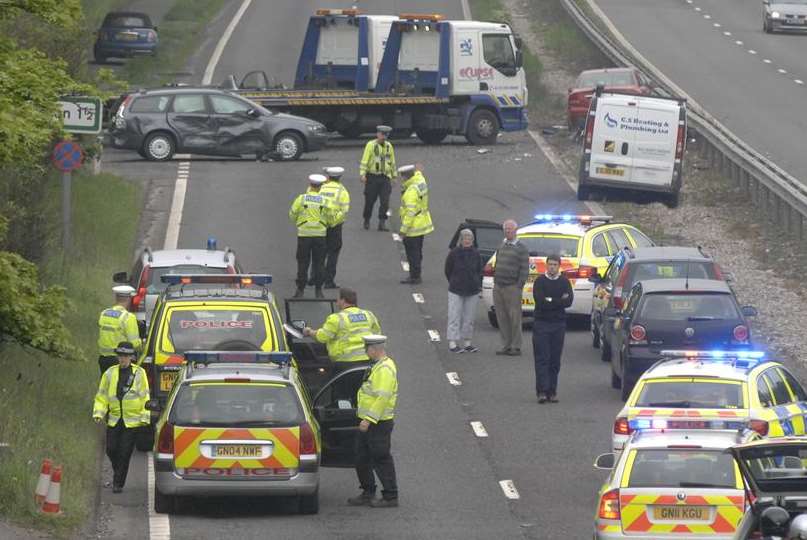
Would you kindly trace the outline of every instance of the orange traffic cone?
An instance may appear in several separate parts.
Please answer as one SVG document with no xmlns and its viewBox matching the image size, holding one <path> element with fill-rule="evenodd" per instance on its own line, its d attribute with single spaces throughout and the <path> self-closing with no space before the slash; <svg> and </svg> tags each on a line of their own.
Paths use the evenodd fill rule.
<svg viewBox="0 0 807 540">
<path fill-rule="evenodd" d="M 50 478 L 50 483 L 47 494 L 42 509 L 44 513 L 56 514 L 60 513 L 60 484 L 62 472 L 62 466 L 56 466 Z"/>
<path fill-rule="evenodd" d="M 45 499 L 49 488 L 50 482 L 51 468 L 52 464 L 51 460 L 46 458 L 42 460 L 41 470 L 35 492 L 35 501 L 37 505 L 41 505 Z"/>
</svg>

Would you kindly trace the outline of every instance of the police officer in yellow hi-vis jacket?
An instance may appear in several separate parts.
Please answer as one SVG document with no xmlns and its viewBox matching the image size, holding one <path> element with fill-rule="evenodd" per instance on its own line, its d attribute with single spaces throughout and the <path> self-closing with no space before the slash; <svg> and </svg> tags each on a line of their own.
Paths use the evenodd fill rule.
<svg viewBox="0 0 807 540">
<path fill-rule="evenodd" d="M 130 459 L 136 443 L 138 428 L 148 425 L 150 421 L 150 412 L 144 407 L 149 398 L 149 386 L 145 370 L 134 363 L 136 351 L 132 343 L 123 341 L 114 349 L 119 363 L 106 370 L 102 376 L 94 402 L 93 417 L 96 423 L 100 423 L 106 418 L 107 429 L 106 438 L 106 452 L 111 462 L 113 470 L 113 493 L 120 493 L 126 481 Z"/>
<path fill-rule="evenodd" d="M 314 337 L 318 342 L 326 344 L 329 356 L 334 364 L 334 370 L 332 376 L 343 370 L 361 365 L 370 361 L 364 343 L 363 336 L 380 333 L 381 329 L 376 316 L 370 311 L 357 307 L 357 294 L 353 289 L 341 288 L 336 304 L 340 311 L 329 315 L 320 329 L 305 328 L 303 332 L 306 336 Z"/>
<path fill-rule="evenodd" d="M 392 130 L 389 126 L 380 125 L 376 127 L 377 134 L 376 139 L 370 141 L 366 144 L 360 164 L 360 180 L 365 184 L 364 191 L 365 200 L 363 209 L 364 229 L 369 229 L 375 200 L 380 198 L 378 214 L 379 221 L 378 226 L 379 232 L 388 230 L 386 226 L 387 214 L 391 189 L 391 182 L 395 179 L 397 171 L 395 161 L 395 155 L 393 145 L 385 139 Z"/>
<path fill-rule="evenodd" d="M 323 278 L 323 266 L 326 249 L 326 236 L 327 230 L 338 218 L 338 210 L 332 207 L 320 191 L 322 186 L 328 179 L 322 174 L 313 174 L 308 177 L 309 186 L 306 192 L 298 196 L 293 202 L 289 211 L 289 218 L 297 228 L 297 273 L 295 299 L 303 296 L 307 280 L 309 265 L 312 266 L 312 273 L 314 278 L 315 294 L 316 298 L 325 298 L 322 292 Z"/>
<path fill-rule="evenodd" d="M 326 254 L 324 266 L 324 289 L 336 289 L 340 287 L 335 283 L 335 278 L 338 258 L 342 247 L 342 226 L 347 216 L 350 205 L 350 196 L 347 188 L 340 182 L 345 170 L 343 167 L 325 167 L 324 172 L 328 179 L 321 188 L 321 192 L 338 211 L 332 226 L 328 227 L 326 234 Z"/>
<path fill-rule="evenodd" d="M 117 363 L 117 358 L 114 351 L 116 346 L 123 341 L 131 342 L 139 352 L 141 345 L 141 341 L 136 316 L 128 311 L 131 299 L 135 292 L 133 287 L 126 285 L 119 285 L 112 288 L 116 302 L 113 306 L 103 311 L 100 315 L 98 323 L 99 327 L 98 347 L 99 351 L 99 366 L 101 375 L 110 367 Z"/>
<path fill-rule="evenodd" d="M 396 366 L 394 361 L 386 355 L 385 347 L 386 337 L 382 335 L 368 335 L 363 338 L 372 367 L 368 369 L 362 385 L 357 394 L 357 414 L 360 421 L 356 442 L 356 469 L 362 493 L 355 497 L 348 499 L 348 504 L 355 506 L 368 505 L 375 508 L 398 507 L 398 491 L 394 461 L 390 451 L 398 387 Z M 375 475 L 382 485 L 382 499 L 375 499 L 376 486 Z"/>
<path fill-rule="evenodd" d="M 404 284 L 421 284 L 421 272 L 423 241 L 425 235 L 431 233 L 434 229 L 429 208 L 429 192 L 426 180 L 422 173 L 422 166 L 419 164 L 403 166 L 398 170 L 403 179 L 402 187 L 403 191 L 400 210 L 401 227 L 399 233 L 403 242 L 409 266 L 409 277 L 400 281 Z"/>
</svg>

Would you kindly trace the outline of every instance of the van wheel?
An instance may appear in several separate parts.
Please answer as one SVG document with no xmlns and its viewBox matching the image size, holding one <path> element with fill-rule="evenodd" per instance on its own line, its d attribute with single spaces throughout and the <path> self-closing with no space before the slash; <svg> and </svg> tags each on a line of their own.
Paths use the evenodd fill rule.
<svg viewBox="0 0 807 540">
<path fill-rule="evenodd" d="M 611 372 L 611 384 L 612 388 L 616 389 L 620 389 L 621 387 L 621 380 L 619 377 L 612 369 Z"/>
<path fill-rule="evenodd" d="M 493 311 L 489 310 L 488 313 L 488 319 L 491 326 L 495 328 L 499 328 L 499 326 L 496 313 Z"/>
<path fill-rule="evenodd" d="M 166 161 L 171 159 L 174 154 L 176 146 L 173 136 L 165 132 L 157 132 L 149 135 L 146 139 L 143 146 L 143 150 L 146 155 L 146 158 L 152 161 Z"/>
<path fill-rule="evenodd" d="M 476 145 L 491 145 L 496 143 L 498 137 L 499 129 L 498 119 L 494 113 L 485 109 L 481 109 L 473 112 L 470 117 L 467 130 L 466 137 L 471 144 Z"/>
<path fill-rule="evenodd" d="M 298 510 L 300 514 L 317 514 L 319 510 L 319 505 L 318 488 L 312 495 L 302 496 L 299 497 L 298 506 Z"/>
<path fill-rule="evenodd" d="M 304 147 L 302 138 L 296 133 L 290 131 L 286 131 L 281 133 L 275 138 L 274 145 L 275 152 L 279 155 L 280 159 L 284 161 L 297 161 L 303 153 Z"/>
<path fill-rule="evenodd" d="M 416 132 L 418 137 L 422 142 L 426 144 L 433 145 L 439 144 L 446 138 L 448 134 L 448 130 L 432 129 L 423 129 Z"/>
<path fill-rule="evenodd" d="M 162 494 L 160 491 L 155 488 L 154 496 L 154 509 L 156 513 L 163 514 L 170 514 L 176 512 L 176 497 Z"/>
<path fill-rule="evenodd" d="M 673 209 L 678 207 L 680 202 L 680 192 L 677 191 L 666 196 L 665 205 L 669 208 Z"/>
</svg>

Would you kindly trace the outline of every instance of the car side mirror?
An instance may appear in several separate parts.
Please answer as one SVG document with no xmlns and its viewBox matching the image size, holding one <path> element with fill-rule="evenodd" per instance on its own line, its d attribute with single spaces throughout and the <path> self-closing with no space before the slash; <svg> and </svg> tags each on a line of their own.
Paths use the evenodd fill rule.
<svg viewBox="0 0 807 540">
<path fill-rule="evenodd" d="M 523 53 L 520 49 L 515 52 L 515 67 L 520 69 L 523 65 Z"/>
<path fill-rule="evenodd" d="M 595 469 L 602 470 L 612 470 L 616 463 L 616 454 L 612 453 L 605 453 L 598 456 L 595 461 L 593 465 Z"/>
<path fill-rule="evenodd" d="M 127 272 L 118 272 L 113 274 L 112 279 L 114 283 L 123 284 L 128 284 L 129 280 Z"/>
<path fill-rule="evenodd" d="M 755 317 L 759 314 L 756 308 L 752 306 L 743 306 L 741 309 L 743 316 L 748 317 Z"/>
<path fill-rule="evenodd" d="M 291 322 L 291 326 L 301 331 L 305 329 L 307 325 L 305 320 L 292 320 Z"/>
<path fill-rule="evenodd" d="M 161 405 L 157 399 L 150 399 L 146 402 L 145 407 L 145 409 L 154 412 L 160 412 L 162 409 Z"/>
<path fill-rule="evenodd" d="M 246 115 L 251 118 L 258 118 L 260 115 L 259 111 L 254 108 L 251 108 L 246 111 Z"/>
</svg>

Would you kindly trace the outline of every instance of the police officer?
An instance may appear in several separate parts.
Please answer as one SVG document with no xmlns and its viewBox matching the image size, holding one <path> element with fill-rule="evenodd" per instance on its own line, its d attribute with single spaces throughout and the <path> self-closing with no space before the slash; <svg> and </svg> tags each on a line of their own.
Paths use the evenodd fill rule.
<svg viewBox="0 0 807 540">
<path fill-rule="evenodd" d="M 141 341 L 136 316 L 128 311 L 131 299 L 135 292 L 133 287 L 126 285 L 119 285 L 112 288 L 116 302 L 113 306 L 103 311 L 100 315 L 98 323 L 99 327 L 98 347 L 99 351 L 99 368 L 102 375 L 110 367 L 117 363 L 117 358 L 114 351 L 116 346 L 123 341 L 132 343 L 138 352 L 141 346 Z"/>
<path fill-rule="evenodd" d="M 350 205 L 350 194 L 340 180 L 345 171 L 343 167 L 325 167 L 324 171 L 328 179 L 322 187 L 321 192 L 330 202 L 333 207 L 337 210 L 333 224 L 326 231 L 326 256 L 324 266 L 324 289 L 336 289 L 340 287 L 335 283 L 335 277 L 338 258 L 342 247 L 342 226 L 348 213 Z"/>
<path fill-rule="evenodd" d="M 421 269 L 423 242 L 425 235 L 431 233 L 434 229 L 429 208 L 429 199 L 428 186 L 425 178 L 422 174 L 422 165 L 406 165 L 397 170 L 403 179 L 402 187 L 403 191 L 400 210 L 400 216 L 401 222 L 400 233 L 404 246 L 409 266 L 410 277 L 400 281 L 404 284 L 421 284 Z"/>
<path fill-rule="evenodd" d="M 106 452 L 111 462 L 113 470 L 113 493 L 120 493 L 125 484 L 130 460 L 137 438 L 138 428 L 148 425 L 150 421 L 150 414 L 144 406 L 149 399 L 149 386 L 145 370 L 133 363 L 136 351 L 132 343 L 123 341 L 114 350 L 117 355 L 118 364 L 111 367 L 103 373 L 94 402 L 93 417 L 96 423 L 101 423 L 106 416 L 107 427 L 106 440 Z"/>
<path fill-rule="evenodd" d="M 389 126 L 379 125 L 376 130 L 377 134 L 376 138 L 366 144 L 360 164 L 360 179 L 365 185 L 364 191 L 365 199 L 363 212 L 364 224 L 364 229 L 369 229 L 373 210 L 376 199 L 380 199 L 378 215 L 379 220 L 378 231 L 384 231 L 388 230 L 385 224 L 388 210 L 391 191 L 391 182 L 396 176 L 395 156 L 393 146 L 386 138 L 392 130 Z"/>
<path fill-rule="evenodd" d="M 311 174 L 309 178 L 309 186 L 306 192 L 299 195 L 293 202 L 289 211 L 289 218 L 297 226 L 297 273 L 295 299 L 303 296 L 310 264 L 314 278 L 315 294 L 316 298 L 325 298 L 322 292 L 323 278 L 323 266 L 326 248 L 326 233 L 336 216 L 336 210 L 332 209 L 320 191 L 327 178 L 320 174 Z"/>
<path fill-rule="evenodd" d="M 372 334 L 379 334 L 381 330 L 376 316 L 370 311 L 357 307 L 357 294 L 354 290 L 347 288 L 341 288 L 336 304 L 340 311 L 328 316 L 320 329 L 316 330 L 307 327 L 302 332 L 307 336 L 314 337 L 318 342 L 326 344 L 329 356 L 334 364 L 334 371 L 331 376 L 345 369 L 369 362 L 369 358 L 365 349 L 363 337 Z"/>
<path fill-rule="evenodd" d="M 355 506 L 367 505 L 378 508 L 398 506 L 398 493 L 394 461 L 390 451 L 398 387 L 396 366 L 394 361 L 385 354 L 386 335 L 367 335 L 363 337 L 367 354 L 372 365 L 367 371 L 362 385 L 357 394 L 359 426 L 356 442 L 356 469 L 362 493 L 355 497 L 348 499 L 348 504 Z M 382 484 L 382 499 L 375 499 L 376 486 L 375 475 Z"/>
</svg>

